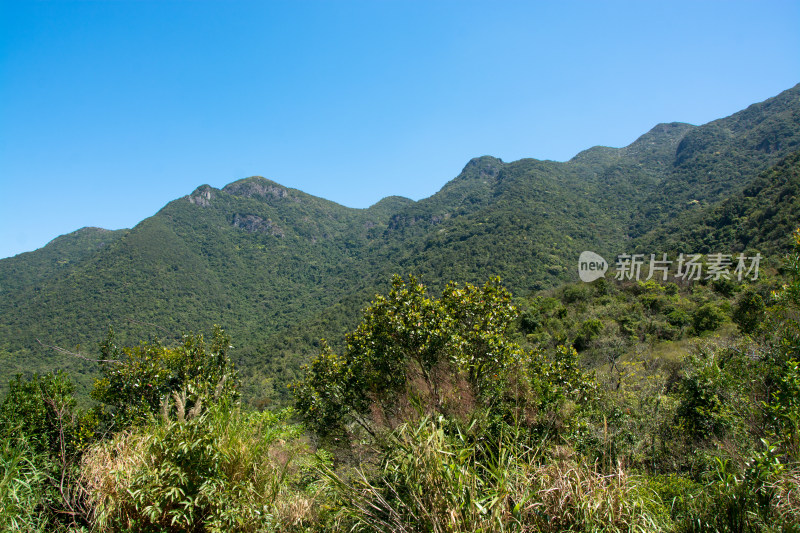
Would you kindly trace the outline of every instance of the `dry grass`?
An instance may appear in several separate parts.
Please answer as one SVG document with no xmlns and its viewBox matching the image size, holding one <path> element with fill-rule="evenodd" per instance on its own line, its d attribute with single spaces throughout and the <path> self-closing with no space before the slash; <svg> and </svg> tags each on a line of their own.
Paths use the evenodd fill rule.
<svg viewBox="0 0 800 533">
<path fill-rule="evenodd" d="M 341 530 L 376 531 L 424 531 L 429 532 L 476 531 L 491 532 L 514 531 L 638 531 L 669 531 L 669 514 L 655 493 L 644 488 L 638 477 L 629 475 L 619 466 L 609 476 L 584 463 L 574 460 L 568 448 L 558 448 L 555 455 L 545 462 L 536 451 L 517 444 L 511 439 L 504 439 L 496 446 L 473 442 L 461 435 L 448 435 L 431 419 L 424 419 L 419 425 L 399 427 L 381 473 L 371 479 L 360 469 L 352 479 L 346 481 L 331 471 L 326 472 L 329 488 L 340 499 L 336 526 Z"/>
<path fill-rule="evenodd" d="M 647 491 L 640 483 L 640 478 L 630 475 L 619 465 L 609 474 L 600 473 L 594 466 L 566 459 L 530 468 L 528 481 L 533 488 L 530 502 L 525 508 L 522 522 L 526 530 L 548 532 L 573 531 L 660 531 L 669 529 L 665 509 L 655 493 Z"/>
<path fill-rule="evenodd" d="M 243 413 L 237 409 L 213 410 L 174 421 L 160 421 L 151 426 L 120 434 L 91 448 L 83 458 L 82 479 L 92 511 L 91 520 L 97 531 L 140 530 L 150 528 L 173 531 L 230 531 L 255 532 L 300 530 L 316 520 L 315 492 L 303 490 L 299 483 L 302 471 L 310 466 L 311 456 L 299 436 L 299 429 L 268 413 Z"/>
<path fill-rule="evenodd" d="M 774 512 L 779 521 L 789 527 L 793 527 L 800 531 L 800 466 L 796 465 L 792 470 L 785 472 L 783 476 L 775 484 L 776 494 L 774 502 Z"/>
</svg>

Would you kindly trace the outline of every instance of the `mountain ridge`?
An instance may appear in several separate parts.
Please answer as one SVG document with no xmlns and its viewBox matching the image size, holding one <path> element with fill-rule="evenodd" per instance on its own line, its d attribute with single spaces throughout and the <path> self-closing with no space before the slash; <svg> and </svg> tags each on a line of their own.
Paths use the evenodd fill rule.
<svg viewBox="0 0 800 533">
<path fill-rule="evenodd" d="M 787 156 L 800 141 L 800 84 L 773 98 L 730 116 L 698 127 L 682 123 L 660 123 L 623 148 L 592 147 L 563 162 L 522 159 L 508 163 L 489 155 L 473 158 L 432 196 L 416 201 L 396 196 L 384 198 L 367 208 L 350 208 L 258 176 L 236 180 L 218 189 L 206 184 L 171 202 L 133 228 L 107 233 L 85 228 L 67 235 L 87 245 L 69 247 L 70 238 L 54 241 L 38 250 L 0 261 L 0 375 L 59 367 L 77 370 L 81 387 L 89 388 L 92 366 L 46 350 L 37 342 L 68 347 L 98 343 L 108 325 L 113 325 L 121 342 L 134 343 L 153 336 L 176 341 L 184 331 L 207 331 L 217 322 L 242 341 L 237 352 L 251 396 L 285 394 L 278 389 L 292 377 L 319 337 L 335 337 L 349 326 L 358 310 L 396 274 L 415 274 L 435 291 L 451 280 L 478 284 L 497 274 L 517 294 L 523 295 L 575 279 L 574 262 L 580 252 L 589 248 L 606 257 L 631 251 L 634 241 L 667 222 L 733 197 Z"/>
</svg>

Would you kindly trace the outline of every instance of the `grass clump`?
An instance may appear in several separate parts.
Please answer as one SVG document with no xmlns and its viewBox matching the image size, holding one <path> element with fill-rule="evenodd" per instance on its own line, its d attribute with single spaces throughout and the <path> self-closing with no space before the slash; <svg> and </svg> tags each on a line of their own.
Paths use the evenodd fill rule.
<svg viewBox="0 0 800 533">
<path fill-rule="evenodd" d="M 0 531 L 28 531 L 33 532 L 45 530 L 44 503 L 45 483 L 48 477 L 37 465 L 35 461 L 30 459 L 31 451 L 24 443 L 13 443 L 9 440 L 4 440 L 0 445 Z"/>
<path fill-rule="evenodd" d="M 509 531 L 669 531 L 669 513 L 656 492 L 648 488 L 641 477 L 628 474 L 620 465 L 610 473 L 603 473 L 594 466 L 577 459 L 564 447 L 555 450 L 562 456 L 540 454 L 541 450 L 521 443 L 512 428 L 497 441 L 487 440 L 474 424 L 463 430 L 441 418 L 422 417 L 418 422 L 405 424 L 394 431 L 387 442 L 381 466 L 372 473 L 360 466 L 347 477 L 327 469 L 325 478 L 338 505 L 337 530 L 378 531 L 428 531 L 433 532 L 470 531 L 496 532 Z"/>
<path fill-rule="evenodd" d="M 95 522 L 101 530 L 180 531 L 235 531 L 250 532 L 279 530 L 286 531 L 301 526 L 311 512 L 314 493 L 303 489 L 302 479 L 307 457 L 300 427 L 286 422 L 290 413 L 246 412 L 222 402 L 202 412 L 154 421 L 149 425 L 121 433 L 109 440 L 98 444 L 87 453 L 83 467 L 83 480 L 90 496 Z"/>
</svg>

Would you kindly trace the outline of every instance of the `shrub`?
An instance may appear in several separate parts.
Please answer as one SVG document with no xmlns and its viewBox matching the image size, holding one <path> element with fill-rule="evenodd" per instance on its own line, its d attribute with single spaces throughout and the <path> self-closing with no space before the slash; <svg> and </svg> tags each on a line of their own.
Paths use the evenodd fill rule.
<svg viewBox="0 0 800 533">
<path fill-rule="evenodd" d="M 313 492 L 302 490 L 301 477 L 311 458 L 300 439 L 301 429 L 286 422 L 291 412 L 285 411 L 279 414 L 246 412 L 224 400 L 213 405 L 205 412 L 186 412 L 181 395 L 175 394 L 176 416 L 151 422 L 148 426 L 123 432 L 93 447 L 83 462 L 83 482 L 88 490 L 96 525 L 101 529 L 148 531 L 285 531 L 299 528 L 312 519 Z"/>
<path fill-rule="evenodd" d="M 562 301 L 568 304 L 587 300 L 591 294 L 590 288 L 582 284 L 576 284 L 572 285 L 569 285 L 564 288 L 562 295 Z"/>
<path fill-rule="evenodd" d="M 67 375 L 60 373 L 36 374 L 28 381 L 18 376 L 9 383 L 9 391 L 0 407 L 0 438 L 2 449 L 3 475 L 4 479 L 0 494 L 7 512 L 0 510 L 1 519 L 8 518 L 12 524 L 26 524 L 18 530 L 42 528 L 52 530 L 61 526 L 66 527 L 80 520 L 82 509 L 81 492 L 75 484 L 77 473 L 77 464 L 84 449 L 95 438 L 96 418 L 92 412 L 83 412 L 77 409 L 73 393 L 74 387 Z M 29 516 L 15 514 L 26 511 Z"/>
<path fill-rule="evenodd" d="M 582 351 L 588 348 L 593 340 L 597 338 L 598 334 L 602 331 L 603 323 L 595 318 L 593 319 L 589 319 L 583 322 L 580 327 L 574 342 L 575 350 Z"/>
<path fill-rule="evenodd" d="M 151 415 L 158 412 L 163 400 L 176 392 L 182 391 L 190 393 L 189 402 L 193 403 L 196 397 L 218 395 L 236 397 L 236 374 L 228 352 L 230 348 L 230 339 L 221 328 L 215 326 L 210 344 L 201 335 L 185 335 L 180 346 L 169 348 L 157 342 L 131 347 L 118 348 L 114 343 L 112 329 L 101 349 L 103 357 L 102 369 L 103 378 L 96 381 L 91 397 L 105 405 L 108 417 L 116 430 L 144 421 Z"/>
<path fill-rule="evenodd" d="M 763 320 L 764 316 L 765 305 L 762 296 L 751 289 L 746 289 L 740 296 L 737 301 L 732 314 L 733 321 L 737 324 L 741 332 L 747 334 L 754 333 Z"/>
<path fill-rule="evenodd" d="M 714 331 L 725 321 L 725 315 L 715 304 L 707 303 L 698 308 L 694 313 L 692 318 L 695 331 L 699 334 L 708 331 Z"/>
<path fill-rule="evenodd" d="M 494 279 L 482 287 L 447 285 L 440 299 L 427 297 L 425 287 L 412 277 L 407 281 L 395 276 L 389 295 L 377 297 L 365 312 L 361 324 L 347 338 L 347 354 L 340 359 L 326 348 L 308 367 L 305 379 L 293 385 L 297 407 L 311 428 L 321 434 L 328 433 L 355 421 L 371 434 L 384 427 L 394 427 L 417 406 L 428 412 L 449 413 L 462 412 L 471 404 L 493 404 L 503 392 L 508 374 L 518 366 L 522 350 L 504 335 L 517 314 L 509 293 Z"/>
<path fill-rule="evenodd" d="M 669 311 L 666 316 L 667 320 L 671 325 L 679 328 L 689 324 L 690 318 L 688 314 L 683 310 L 679 308 L 676 308 Z"/>
</svg>

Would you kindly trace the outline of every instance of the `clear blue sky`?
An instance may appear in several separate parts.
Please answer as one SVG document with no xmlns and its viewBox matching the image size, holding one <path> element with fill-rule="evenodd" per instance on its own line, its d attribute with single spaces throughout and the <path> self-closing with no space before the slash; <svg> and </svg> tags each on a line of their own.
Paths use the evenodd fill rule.
<svg viewBox="0 0 800 533">
<path fill-rule="evenodd" d="M 800 81 L 800 1 L 581 2 L 373 1 L 0 1 L 0 258 L 39 248 L 56 236 L 87 226 L 128 228 L 204 183 L 217 187 L 256 174 L 351 207 L 367 207 L 388 194 L 420 199 L 436 192 L 473 157 L 488 154 L 510 161 L 525 157 L 564 160 L 593 145 L 624 146 L 659 122 L 678 121 L 702 124 L 777 94 Z"/>
</svg>

